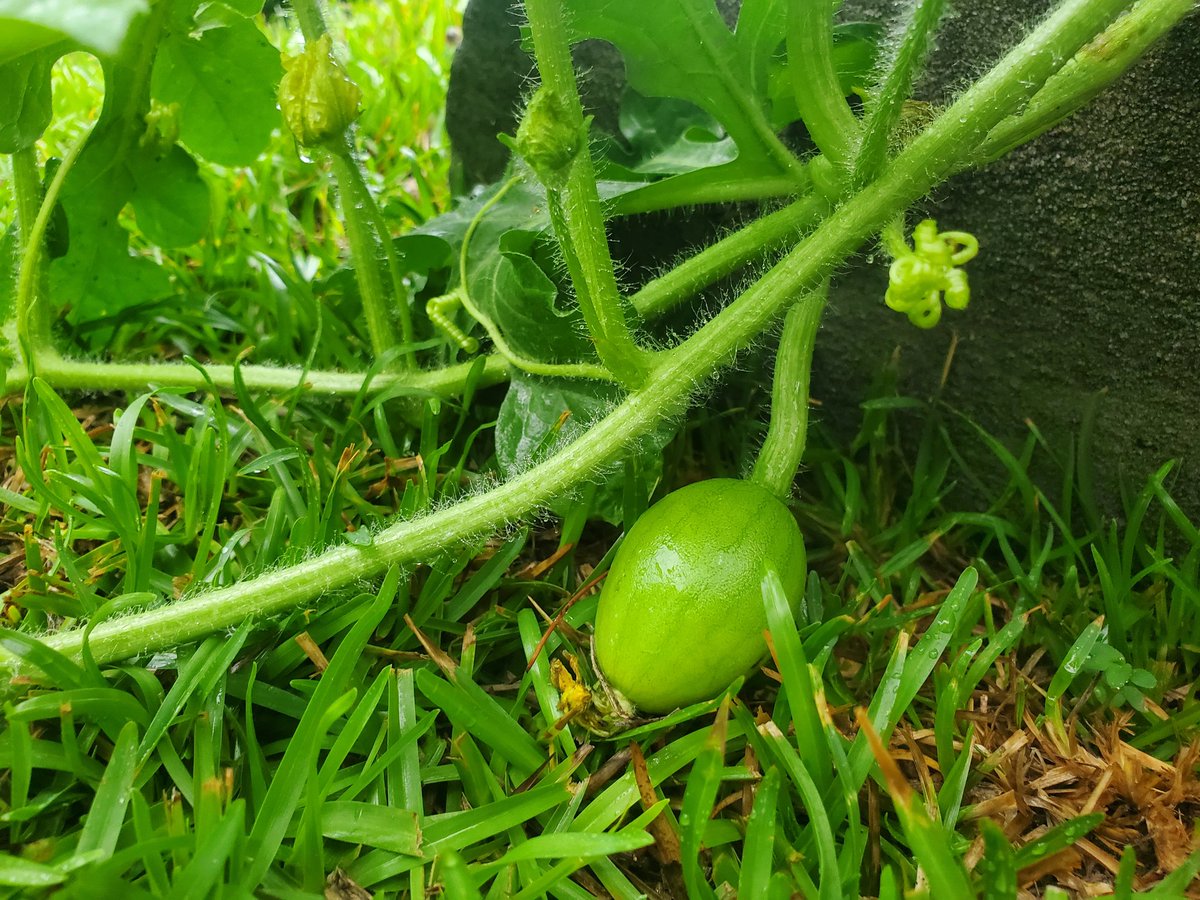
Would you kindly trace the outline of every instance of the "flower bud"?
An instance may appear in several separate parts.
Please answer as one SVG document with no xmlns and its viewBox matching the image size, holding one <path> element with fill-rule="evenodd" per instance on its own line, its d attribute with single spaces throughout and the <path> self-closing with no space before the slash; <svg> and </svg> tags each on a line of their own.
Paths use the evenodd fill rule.
<svg viewBox="0 0 1200 900">
<path fill-rule="evenodd" d="M 331 38 L 326 34 L 307 45 L 301 54 L 283 58 L 285 72 L 279 85 L 279 104 L 290 130 L 302 146 L 317 146 L 338 140 L 347 128 L 357 117 L 361 91 L 349 78 L 333 56 Z"/>
<path fill-rule="evenodd" d="M 581 130 L 573 123 L 568 105 L 554 90 L 543 86 L 531 98 L 516 134 L 516 149 L 544 183 L 552 187 L 559 186 L 565 179 L 567 170 L 583 146 Z"/>
<path fill-rule="evenodd" d="M 178 141 L 180 132 L 180 117 L 181 105 L 177 102 L 166 105 L 152 99 L 150 110 L 144 115 L 145 130 L 139 141 L 139 145 L 144 148 L 151 148 L 158 152 L 166 152 Z"/>
</svg>

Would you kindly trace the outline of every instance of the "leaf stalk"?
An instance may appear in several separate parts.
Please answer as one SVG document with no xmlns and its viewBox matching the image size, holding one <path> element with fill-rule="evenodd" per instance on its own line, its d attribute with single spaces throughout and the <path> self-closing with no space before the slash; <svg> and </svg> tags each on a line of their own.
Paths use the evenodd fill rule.
<svg viewBox="0 0 1200 900">
<path fill-rule="evenodd" d="M 590 152 L 585 139 L 568 168 L 564 186 L 546 184 L 556 236 L 564 255 L 580 307 L 602 362 L 627 386 L 636 387 L 644 381 L 649 366 L 650 352 L 638 346 L 630 329 L 616 281 Z M 526 0 L 525 5 L 531 28 L 536 59 L 543 85 L 553 91 L 563 104 L 568 126 L 585 135 L 586 127 L 572 63 L 565 13 L 561 0 Z"/>
</svg>

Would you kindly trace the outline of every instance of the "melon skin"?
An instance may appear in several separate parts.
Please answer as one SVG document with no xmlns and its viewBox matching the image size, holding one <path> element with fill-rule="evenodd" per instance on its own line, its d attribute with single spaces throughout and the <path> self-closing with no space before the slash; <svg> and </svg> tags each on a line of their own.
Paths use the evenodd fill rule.
<svg viewBox="0 0 1200 900">
<path fill-rule="evenodd" d="M 711 479 L 676 490 L 647 510 L 630 529 L 616 555 L 603 586 L 595 622 L 594 655 L 606 683 L 642 712 L 658 714 L 714 697 L 739 676 L 748 673 L 766 654 L 766 619 L 760 586 L 768 562 L 777 572 L 793 610 L 802 595 L 807 568 L 803 540 L 793 515 L 777 497 L 757 484 L 737 479 Z"/>
</svg>

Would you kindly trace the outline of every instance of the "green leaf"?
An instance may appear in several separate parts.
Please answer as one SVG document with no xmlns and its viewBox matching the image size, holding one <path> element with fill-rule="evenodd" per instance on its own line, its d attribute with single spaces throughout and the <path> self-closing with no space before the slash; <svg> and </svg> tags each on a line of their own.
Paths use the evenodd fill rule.
<svg viewBox="0 0 1200 900">
<path fill-rule="evenodd" d="M 442 896 L 460 898 L 464 900 L 475 900 L 482 897 L 474 882 L 468 865 L 458 853 L 453 851 L 448 851 L 439 855 L 436 870 L 442 883 Z"/>
<path fill-rule="evenodd" d="M 85 321 L 112 315 L 137 304 L 169 294 L 171 290 L 170 280 L 165 271 L 148 259 L 129 255 L 128 233 L 113 220 L 105 226 L 89 229 L 73 229 L 68 253 L 50 265 L 50 291 L 52 296 L 71 307 L 68 317 L 71 321 Z"/>
<path fill-rule="evenodd" d="M 178 145 L 163 152 L 144 150 L 130 160 L 129 169 L 134 188 L 130 198 L 140 230 L 153 242 L 164 248 L 182 247 L 195 243 L 203 237 L 207 229 L 210 213 L 209 189 L 192 157 Z"/>
<path fill-rule="evenodd" d="M 0 237 L 0 323 L 8 322 L 13 312 L 15 294 L 17 243 L 17 224 L 13 223 Z M 0 335 L 0 351 L 3 351 L 3 337 Z"/>
<path fill-rule="evenodd" d="M 443 711 L 455 725 L 489 747 L 511 764 L 518 780 L 525 779 L 542 766 L 547 758 L 546 752 L 504 707 L 475 683 L 460 669 L 455 672 L 453 681 L 443 680 L 427 670 L 417 670 L 416 686 L 433 706 Z"/>
<path fill-rule="evenodd" d="M 65 37 L 99 53 L 109 55 L 117 52 L 134 17 L 148 10 L 147 0 L 90 0 L 84 4 L 76 0 L 0 0 L 0 63 L 59 42 Z"/>
<path fill-rule="evenodd" d="M 616 45 L 623 55 L 629 85 L 646 97 L 674 97 L 691 102 L 719 121 L 738 147 L 738 164 L 755 164 L 778 174 L 787 174 L 789 167 L 767 119 L 762 98 L 754 93 L 753 64 L 744 47 L 739 47 L 712 0 L 663 0 L 649 5 L 641 0 L 611 0 L 602 4 L 586 0 L 568 0 L 571 22 L 578 38 L 598 37 Z"/>
<path fill-rule="evenodd" d="M 426 848 L 440 855 L 449 850 L 460 850 L 493 837 L 508 829 L 522 824 L 570 799 L 570 793 L 565 785 L 559 782 L 548 782 L 523 792 L 515 792 L 482 807 L 444 813 L 426 817 L 422 829 Z"/>
<path fill-rule="evenodd" d="M 288 825 L 298 806 L 307 781 L 315 771 L 315 763 L 322 740 L 334 723 L 333 715 L 341 717 L 353 701 L 354 691 L 345 692 L 352 675 L 372 634 L 395 600 L 399 577 L 395 568 L 389 570 L 376 596 L 339 645 L 323 674 L 296 728 L 264 798 L 258 806 L 252 830 L 247 840 L 247 854 L 251 861 L 243 875 L 244 885 L 257 885 L 270 866 L 284 837 Z"/>
<path fill-rule="evenodd" d="M 982 893 L 983 900 L 1009 900 L 1016 897 L 1018 892 L 1018 875 L 1014 851 L 1011 844 L 1000 827 L 989 819 L 981 819 L 979 825 L 980 833 L 983 839 L 984 852 L 976 866 L 975 871 Z"/>
<path fill-rule="evenodd" d="M 640 175 L 671 175 L 730 162 L 736 157 L 736 147 L 711 116 L 690 102 L 669 98 L 649 98 L 628 89 L 622 99 L 619 115 L 619 125 L 629 149 L 613 146 L 606 156 Z"/>
<path fill-rule="evenodd" d="M 511 230 L 542 231 L 549 227 L 545 195 L 539 182 L 522 180 L 511 187 L 502 199 L 489 210 L 481 220 L 473 235 L 468 262 L 468 270 L 474 269 L 491 253 L 495 252 L 500 236 Z M 445 241 L 453 252 L 452 261 L 455 265 L 464 234 L 481 207 L 491 199 L 502 186 L 497 184 L 491 188 L 420 225 L 405 237 L 417 235 L 438 237 Z"/>
<path fill-rule="evenodd" d="M 778 573 L 766 563 L 766 571 L 762 580 L 762 595 L 766 617 L 793 722 L 793 726 L 806 768 L 816 784 L 824 790 L 830 780 L 830 761 L 820 711 L 817 705 L 819 673 L 814 672 L 806 656 L 794 616 Z"/>
<path fill-rule="evenodd" d="M 404 272 L 426 274 L 437 269 L 444 268 L 451 264 L 451 253 L 449 244 L 442 238 L 429 234 L 409 233 L 394 239 L 392 243 Z"/>
<path fill-rule="evenodd" d="M 764 895 L 774 868 L 774 850 L 778 826 L 776 812 L 781 783 L 780 768 L 772 766 L 766 772 L 755 792 L 753 804 L 746 826 L 738 890 L 739 896 L 755 897 Z"/>
<path fill-rule="evenodd" d="M 50 296 L 70 309 L 68 317 L 71 321 L 81 321 L 115 314 L 131 306 L 169 294 L 171 286 L 165 271 L 148 259 L 131 256 L 128 247 L 129 235 L 117 220 L 132 187 L 129 168 L 125 164 L 127 147 L 123 128 L 116 122 L 97 127 L 63 187 L 62 202 L 67 224 L 67 252 L 49 265 Z"/>
<path fill-rule="evenodd" d="M 5 654 L 11 654 L 40 670 L 49 680 L 60 688 L 80 688 L 91 686 L 90 675 L 74 661 L 47 646 L 33 636 L 8 628 L 0 629 L 0 649 Z"/>
<path fill-rule="evenodd" d="M 520 861 L 542 859 L 606 857 L 619 853 L 628 853 L 654 843 L 654 837 L 645 831 L 631 832 L 617 832 L 583 833 L 571 832 L 537 835 L 514 847 L 492 865 L 499 866 L 513 864 Z"/>
<path fill-rule="evenodd" d="M 512 229 L 499 237 L 498 251 L 490 252 L 469 275 L 469 288 L 472 299 L 491 318 L 514 351 L 519 355 L 547 362 L 575 361 L 592 355 L 581 313 L 576 305 L 558 306 L 558 288 L 531 256 L 538 233 Z"/>
<path fill-rule="evenodd" d="M 1096 812 L 1079 816 L 1061 823 L 1034 840 L 1016 850 L 1014 863 L 1018 870 L 1035 864 L 1071 846 L 1096 828 L 1104 819 L 1104 813 Z"/>
<path fill-rule="evenodd" d="M 518 374 L 513 377 L 498 416 L 495 437 L 497 459 L 505 477 L 510 477 L 537 463 L 556 448 L 579 437 L 621 397 L 619 389 L 611 385 L 591 382 L 544 378 Z M 592 501 L 592 516 L 617 525 L 623 520 L 624 493 L 629 474 L 624 466 L 614 466 L 597 476 L 598 485 Z M 661 452 L 673 435 L 673 429 L 665 425 L 652 432 L 631 454 L 637 454 L 641 472 L 639 477 L 646 500 L 661 474 L 662 466 Z M 573 502 L 568 496 L 551 504 L 551 511 L 563 516 Z"/>
<path fill-rule="evenodd" d="M 5 87 L 0 92 L 0 153 L 11 154 L 33 145 L 49 124 L 52 116 L 51 89 L 51 70 L 61 48 L 52 46 L 22 56 L 0 65 L 0 83 Z"/>
<path fill-rule="evenodd" d="M 81 832 L 75 854 L 81 855 L 98 850 L 104 859 L 111 856 L 118 842 L 133 781 L 138 769 L 136 749 L 138 737 L 138 728 L 136 722 L 128 722 L 121 731 Z"/>
<path fill-rule="evenodd" d="M 759 97 L 768 94 L 768 68 L 773 58 L 777 56 L 785 39 L 787 4 L 784 0 L 744 0 L 740 8 L 735 30 L 734 37 L 739 53 L 748 60 L 750 76 L 749 86 Z"/>
<path fill-rule="evenodd" d="M 264 0 L 224 0 L 224 5 L 241 15 L 248 17 L 253 17 L 258 15 L 262 10 L 264 4 Z"/>
<path fill-rule="evenodd" d="M 1061 698 L 1079 672 L 1084 668 L 1098 641 L 1105 637 L 1106 630 L 1102 615 L 1086 626 L 1072 644 L 1059 668 L 1054 675 L 1047 690 L 1047 698 L 1056 701 Z M 1101 642 L 1100 647 L 1107 646 Z"/>
<path fill-rule="evenodd" d="M 831 56 L 842 91 L 847 95 L 869 84 L 876 65 L 879 45 L 885 34 L 884 29 L 876 23 L 853 22 L 839 24 L 834 27 L 834 43 Z M 771 119 L 775 128 L 782 128 L 800 118 L 790 74 L 784 59 L 774 57 L 769 65 L 767 93 L 770 99 Z"/>
<path fill-rule="evenodd" d="M 204 29 L 197 37 L 184 33 L 173 33 L 161 43 L 151 77 L 151 95 L 162 104 L 180 103 L 180 136 L 183 143 L 205 160 L 228 166 L 246 165 L 254 161 L 268 143 L 271 133 L 280 121 L 276 103 L 276 87 L 283 72 L 278 53 L 250 19 L 230 18 L 224 24 Z"/>
<path fill-rule="evenodd" d="M 679 817 L 681 852 L 683 873 L 689 896 L 693 898 L 711 898 L 715 895 L 704 877 L 700 859 L 704 830 L 711 817 L 721 782 L 727 738 L 728 701 L 722 704 L 710 733 L 689 774 Z"/>
</svg>

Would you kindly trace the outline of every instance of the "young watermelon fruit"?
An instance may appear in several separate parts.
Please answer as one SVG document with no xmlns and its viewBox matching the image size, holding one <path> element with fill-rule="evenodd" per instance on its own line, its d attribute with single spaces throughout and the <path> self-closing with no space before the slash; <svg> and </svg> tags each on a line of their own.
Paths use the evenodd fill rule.
<svg viewBox="0 0 1200 900">
<path fill-rule="evenodd" d="M 794 516 L 776 496 L 757 484 L 737 479 L 714 479 L 692 484 L 663 498 L 636 521 L 618 550 L 603 587 L 596 618 L 592 652 L 609 689 L 639 712 L 658 714 L 715 696 L 764 657 L 766 620 L 760 587 L 767 562 L 777 571 L 793 608 L 802 595 L 807 565 L 802 538 Z"/>
</svg>

